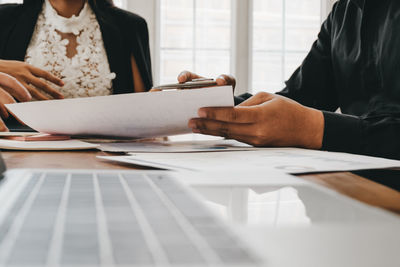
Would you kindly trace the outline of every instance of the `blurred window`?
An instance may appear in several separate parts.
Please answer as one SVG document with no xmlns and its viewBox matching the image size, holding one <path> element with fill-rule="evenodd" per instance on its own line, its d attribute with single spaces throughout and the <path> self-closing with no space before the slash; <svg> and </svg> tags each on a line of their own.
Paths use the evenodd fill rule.
<svg viewBox="0 0 400 267">
<path fill-rule="evenodd" d="M 231 62 L 238 64 L 244 59 L 235 58 L 231 48 L 235 47 L 231 34 L 235 31 L 233 21 L 235 14 L 241 10 L 234 11 L 233 7 L 236 0 L 159 0 L 160 10 L 159 54 L 157 60 L 158 68 L 155 72 L 159 83 L 167 83 L 176 81 L 177 74 L 183 70 L 190 70 L 203 75 L 212 77 L 222 73 L 232 73 L 236 70 L 231 68 Z M 252 92 L 255 93 L 262 90 L 272 92 L 282 89 L 285 81 L 301 63 L 317 37 L 321 21 L 321 3 L 328 0 L 247 0 L 252 9 L 253 14 L 249 16 L 252 20 L 248 25 L 253 37 L 249 42 L 250 59 L 246 59 L 251 67 L 249 87 L 253 88 Z"/>
<path fill-rule="evenodd" d="M 253 0 L 253 42 L 252 49 L 253 53 L 252 72 L 252 83 L 253 93 L 260 91 L 276 92 L 284 87 L 284 83 L 302 62 L 316 39 L 318 34 L 321 22 L 321 0 Z"/>
<path fill-rule="evenodd" d="M 160 0 L 160 37 L 159 44 L 160 48 L 159 53 L 159 79 L 160 83 L 166 83 L 175 82 L 176 78 L 180 71 L 185 70 L 190 70 L 208 76 L 214 76 L 220 73 L 231 73 L 230 65 L 232 53 L 231 30 L 232 26 L 231 19 L 232 0 Z"/>
</svg>

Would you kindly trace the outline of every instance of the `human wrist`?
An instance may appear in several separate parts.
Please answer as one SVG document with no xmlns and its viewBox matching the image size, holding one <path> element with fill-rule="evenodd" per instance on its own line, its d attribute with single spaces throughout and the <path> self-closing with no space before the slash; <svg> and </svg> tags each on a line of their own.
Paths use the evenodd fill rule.
<svg viewBox="0 0 400 267">
<path fill-rule="evenodd" d="M 313 149 L 317 150 L 321 149 L 323 145 L 324 129 L 325 121 L 324 117 L 323 112 L 312 108 L 306 108 L 306 114 L 305 118 L 304 131 L 302 143 L 302 147 L 309 149 Z"/>
</svg>

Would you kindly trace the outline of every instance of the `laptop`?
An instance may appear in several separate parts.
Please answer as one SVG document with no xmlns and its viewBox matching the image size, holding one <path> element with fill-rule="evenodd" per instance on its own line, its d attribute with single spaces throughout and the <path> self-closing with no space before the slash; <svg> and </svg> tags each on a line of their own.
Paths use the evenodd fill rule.
<svg viewBox="0 0 400 267">
<path fill-rule="evenodd" d="M 2 206 L 0 213 L 0 266 L 167 266 L 221 266 L 264 266 L 263 259 L 234 231 L 210 212 L 200 198 L 189 188 L 180 183 L 173 173 L 162 171 L 117 171 L 71 170 L 15 170 L 7 171 L 1 158 L 0 169 L 3 178 L 0 183 L 0 202 Z"/>
</svg>

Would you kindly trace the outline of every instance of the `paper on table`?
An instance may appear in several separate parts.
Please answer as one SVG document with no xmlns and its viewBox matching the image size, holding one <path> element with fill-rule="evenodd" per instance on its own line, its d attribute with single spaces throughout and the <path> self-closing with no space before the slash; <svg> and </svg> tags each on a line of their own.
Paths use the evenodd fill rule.
<svg viewBox="0 0 400 267">
<path fill-rule="evenodd" d="M 39 151 L 60 151 L 77 150 L 81 150 L 96 149 L 99 145 L 80 141 L 78 140 L 54 141 L 32 141 L 28 142 L 22 141 L 6 140 L 0 139 L 0 149 L 13 150 Z"/>
<path fill-rule="evenodd" d="M 203 152 L 213 152 L 232 151 L 236 151 L 251 150 L 256 148 L 249 145 L 232 140 L 216 140 L 212 141 L 188 141 L 172 142 L 168 141 L 164 142 L 122 142 L 101 144 L 99 149 L 106 152 L 124 152 L 147 153 L 180 153 Z"/>
<path fill-rule="evenodd" d="M 13 137 L 25 137 L 34 136 L 39 134 L 41 133 L 35 132 L 0 132 L 0 138 Z"/>
<path fill-rule="evenodd" d="M 290 148 L 273 148 L 269 149 L 260 149 L 253 151 L 221 152 L 222 153 L 192 153 L 188 154 L 176 153 L 155 153 L 151 154 L 147 153 L 136 153 L 128 156 L 102 157 L 104 159 L 117 161 L 139 165 L 164 169 L 177 170 L 206 171 L 227 170 L 260 170 L 260 171 L 273 169 L 292 174 L 310 173 L 340 171 L 348 171 L 374 169 L 396 168 L 400 166 L 400 161 L 349 154 Z"/>
<path fill-rule="evenodd" d="M 197 110 L 202 107 L 212 107 L 234 106 L 232 86 L 187 90 L 164 91 L 151 93 L 143 93 L 84 98 L 21 103 L 5 105 L 9 111 L 30 127 L 42 133 L 69 135 L 109 136 L 120 137 L 139 138 L 172 135 L 191 132 L 187 125 L 190 118 L 197 117 Z"/>
</svg>

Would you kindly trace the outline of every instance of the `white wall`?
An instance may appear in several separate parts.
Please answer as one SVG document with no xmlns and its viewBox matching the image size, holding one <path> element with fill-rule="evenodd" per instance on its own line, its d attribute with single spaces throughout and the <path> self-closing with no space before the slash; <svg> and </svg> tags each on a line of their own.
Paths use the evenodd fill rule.
<svg viewBox="0 0 400 267">
<path fill-rule="evenodd" d="M 324 20 L 329 14 L 331 11 L 334 4 L 337 0 L 325 0 L 327 1 L 322 0 L 321 5 L 322 10 L 322 14 L 324 15 L 322 19 Z"/>
</svg>

